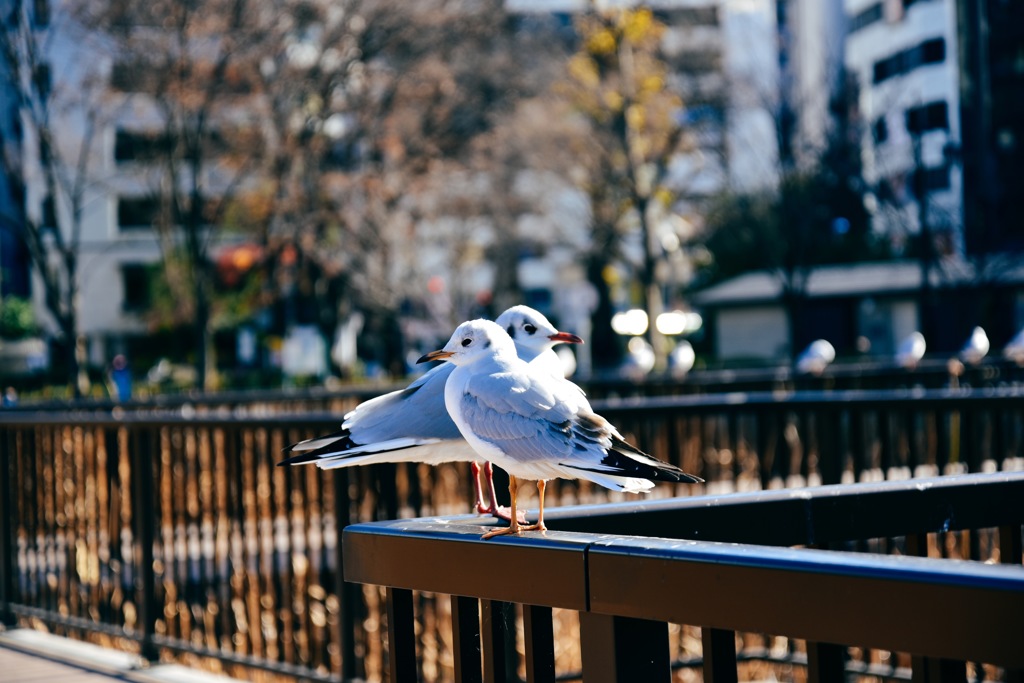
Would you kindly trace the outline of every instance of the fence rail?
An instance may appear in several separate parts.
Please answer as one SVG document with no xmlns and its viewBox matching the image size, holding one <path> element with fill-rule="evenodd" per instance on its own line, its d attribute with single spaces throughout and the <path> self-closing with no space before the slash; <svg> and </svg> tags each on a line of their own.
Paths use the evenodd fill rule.
<svg viewBox="0 0 1024 683">
<path fill-rule="evenodd" d="M 514 636 L 507 623 L 493 617 L 516 603 L 523 612 L 526 680 L 555 681 L 551 619 L 552 607 L 579 611 L 583 681 L 670 681 L 669 621 L 702 627 L 704 681 L 737 681 L 736 631 L 764 632 L 805 639 L 809 681 L 836 681 L 845 678 L 849 646 L 879 648 L 913 654 L 915 680 L 965 681 L 968 660 L 1004 666 L 1004 680 L 1021 680 L 1024 662 L 1019 636 L 1024 630 L 1024 570 L 1021 566 L 1021 533 L 1024 522 L 1024 474 L 999 474 L 771 492 L 755 496 L 703 497 L 672 501 L 551 511 L 550 528 L 587 528 L 590 532 L 558 531 L 482 541 L 480 521 L 468 518 L 394 521 L 352 525 L 344 533 L 345 576 L 350 581 L 388 586 L 391 680 L 417 680 L 415 590 L 451 594 L 457 681 L 506 680 L 504 657 Z M 1002 566 L 937 559 L 770 546 L 794 543 L 825 546 L 881 536 L 905 538 L 912 555 L 927 546 L 927 534 L 983 529 L 996 526 Z M 714 514 L 724 506 L 740 512 L 757 530 L 734 526 L 735 516 Z M 741 537 L 754 545 L 690 539 Z M 855 522 L 868 512 L 864 526 Z"/>
<path fill-rule="evenodd" d="M 327 472 L 310 467 L 274 467 L 287 443 L 337 429 L 338 413 L 301 413 L 284 404 L 259 416 L 229 408 L 205 411 L 108 409 L 0 412 L 0 619 L 46 626 L 56 631 L 138 650 L 151 658 L 179 652 L 211 658 L 229 668 L 241 665 L 316 680 L 380 676 L 388 656 L 377 632 L 388 619 L 382 592 L 344 582 L 339 571 L 345 556 L 337 534 L 349 524 L 402 517 L 457 514 L 469 510 L 470 490 L 466 466 L 385 465 Z M 994 389 L 965 391 L 741 393 L 598 401 L 594 405 L 647 451 L 708 479 L 708 487 L 658 486 L 655 496 L 765 489 L 791 483 L 834 483 L 944 473 L 1022 469 L 1024 392 Z M 720 540 L 765 544 L 767 518 L 742 506 L 742 494 L 700 514 L 731 522 L 734 534 Z M 564 505 L 626 499 L 585 483 L 552 482 L 548 500 Z M 425 678 L 446 679 L 452 668 L 444 651 L 452 637 L 446 626 L 434 633 L 437 671 Z M 552 529 L 593 533 L 597 514 L 574 522 L 551 509 Z M 418 595 L 418 610 L 429 604 L 440 624 L 454 606 Z M 619 513 L 610 512 L 601 533 L 633 533 L 619 528 Z M 870 529 L 876 514 L 864 508 L 850 522 Z M 793 507 L 782 527 L 803 528 L 802 510 Z M 657 530 L 656 500 L 642 513 Z M 824 542 L 787 539 L 781 545 Z M 699 529 L 692 538 L 713 538 Z"/>
</svg>

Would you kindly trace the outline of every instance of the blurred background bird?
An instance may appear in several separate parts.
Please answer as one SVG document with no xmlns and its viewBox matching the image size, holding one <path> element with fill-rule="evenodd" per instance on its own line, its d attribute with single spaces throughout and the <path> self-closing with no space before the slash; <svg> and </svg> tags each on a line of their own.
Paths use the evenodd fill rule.
<svg viewBox="0 0 1024 683">
<path fill-rule="evenodd" d="M 805 374 L 821 374 L 827 366 L 835 360 L 836 353 L 832 344 L 826 340 L 819 339 L 812 342 L 798 357 L 795 364 L 797 372 Z"/>
<path fill-rule="evenodd" d="M 924 335 L 918 331 L 914 331 L 901 342 L 896 352 L 895 359 L 898 365 L 907 369 L 915 369 L 924 356 L 927 347 Z"/>
<path fill-rule="evenodd" d="M 979 326 L 974 327 L 970 336 L 959 353 L 959 357 L 963 362 L 974 365 L 978 364 L 986 355 L 990 348 L 990 341 L 984 329 Z"/>
</svg>

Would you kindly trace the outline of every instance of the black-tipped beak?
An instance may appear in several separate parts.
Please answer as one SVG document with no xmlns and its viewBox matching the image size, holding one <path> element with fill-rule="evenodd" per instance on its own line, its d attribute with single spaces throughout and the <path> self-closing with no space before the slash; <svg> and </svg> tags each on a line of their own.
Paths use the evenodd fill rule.
<svg viewBox="0 0 1024 683">
<path fill-rule="evenodd" d="M 428 353 L 424 355 L 417 360 L 417 364 L 438 360 L 444 360 L 450 358 L 454 353 L 449 351 L 437 350 Z"/>
<path fill-rule="evenodd" d="M 582 344 L 584 343 L 583 339 L 576 335 L 571 333 L 558 331 L 558 332 L 549 336 L 550 341 L 577 344 Z"/>
</svg>

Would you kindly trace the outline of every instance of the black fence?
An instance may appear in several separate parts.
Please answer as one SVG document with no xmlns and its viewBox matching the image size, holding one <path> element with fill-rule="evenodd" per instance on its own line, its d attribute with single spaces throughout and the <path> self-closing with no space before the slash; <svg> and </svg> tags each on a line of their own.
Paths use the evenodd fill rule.
<svg viewBox="0 0 1024 683">
<path fill-rule="evenodd" d="M 200 658 L 207 665 L 241 675 L 250 667 L 314 680 L 386 677 L 389 652 L 380 636 L 389 610 L 381 590 L 345 583 L 339 571 L 344 558 L 337 534 L 351 523 L 467 512 L 471 493 L 467 466 L 383 465 L 327 472 L 311 467 L 274 467 L 287 443 L 337 429 L 338 413 L 303 414 L 283 403 L 256 409 L 240 404 L 196 410 L 188 404 L 134 410 L 123 407 L 66 411 L 7 411 L 0 413 L 0 611 L 2 618 L 159 657 Z M 1008 389 L 967 391 L 741 393 L 600 401 L 594 405 L 646 450 L 709 480 L 705 487 L 662 485 L 653 492 L 656 498 L 940 474 L 1024 469 L 1024 394 Z M 448 600 L 418 593 L 419 618 L 427 613 L 431 642 L 417 651 L 425 680 L 449 680 L 454 674 Z M 553 482 L 547 493 L 552 504 L 603 503 L 627 499 L 584 482 Z"/>
</svg>

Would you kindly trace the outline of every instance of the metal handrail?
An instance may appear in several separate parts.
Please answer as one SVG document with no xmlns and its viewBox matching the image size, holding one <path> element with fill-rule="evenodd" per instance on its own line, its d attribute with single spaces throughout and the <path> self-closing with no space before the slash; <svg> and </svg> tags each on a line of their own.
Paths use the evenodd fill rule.
<svg viewBox="0 0 1024 683">
<path fill-rule="evenodd" d="M 587 527 L 591 532 L 553 531 L 483 541 L 479 518 L 465 517 L 390 521 L 349 526 L 344 534 L 345 579 L 388 587 L 391 648 L 413 647 L 414 613 L 406 591 L 432 591 L 453 594 L 453 614 L 472 612 L 478 600 L 483 617 L 494 604 L 519 603 L 527 614 L 536 607 L 579 610 L 585 681 L 637 680 L 639 670 L 667 681 L 667 622 L 699 625 L 705 632 L 705 680 L 735 680 L 736 655 L 729 631 L 757 631 L 807 639 L 811 680 L 838 680 L 845 645 L 901 651 L 940 662 L 939 670 L 957 671 L 948 660 L 983 661 L 1017 671 L 1024 669 L 1024 651 L 1019 646 L 1024 610 L 1024 569 L 1021 565 L 1021 530 L 1024 523 L 1024 473 L 997 473 L 905 481 L 552 510 L 548 521 L 551 529 Z M 738 517 L 748 519 L 758 531 L 774 526 L 789 529 L 765 538 L 768 544 L 812 543 L 829 548 L 858 537 L 906 535 L 909 554 L 919 553 L 925 534 L 998 526 L 1003 566 L 920 557 L 873 555 L 843 551 L 752 545 L 750 533 L 733 525 Z M 477 680 L 482 660 L 485 672 L 499 655 L 484 648 L 482 659 L 473 649 L 473 633 L 488 626 L 483 622 L 460 647 L 463 680 Z M 392 649 L 392 680 L 406 680 L 415 661 L 414 653 Z M 554 680 L 549 658 L 527 652 L 527 662 L 539 662 L 527 680 Z M 684 539 L 728 536 L 731 528 L 746 544 Z M 650 538 L 649 533 L 663 534 L 675 530 L 672 538 Z M 527 647 L 550 648 L 527 637 Z M 867 514 L 866 524 L 856 524 L 860 514 Z M 613 532 L 599 533 L 610 521 Z M 704 527 L 692 525 L 703 514 Z M 876 606 L 886 605 L 884 618 Z"/>
</svg>

